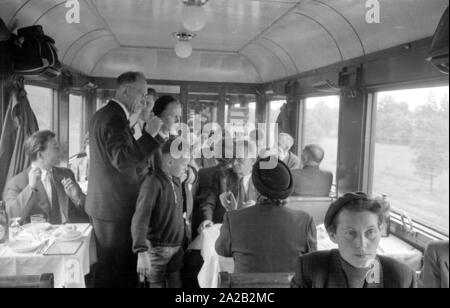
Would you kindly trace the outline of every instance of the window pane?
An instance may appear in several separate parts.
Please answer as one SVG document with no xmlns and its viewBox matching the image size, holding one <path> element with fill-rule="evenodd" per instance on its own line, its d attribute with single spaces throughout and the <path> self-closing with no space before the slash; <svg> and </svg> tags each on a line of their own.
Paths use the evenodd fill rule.
<svg viewBox="0 0 450 308">
<path fill-rule="evenodd" d="M 325 157 L 321 165 L 322 169 L 330 171 L 335 175 L 337 168 L 338 139 L 339 119 L 339 110 L 340 96 L 328 96 L 324 97 L 306 98 L 305 125 L 305 146 L 309 144 L 318 144 L 325 150 Z M 336 182 L 336 176 L 334 176 L 334 182 Z"/>
<path fill-rule="evenodd" d="M 374 163 L 373 193 L 378 194 L 386 193 L 394 208 L 405 211 L 415 219 L 437 229 L 448 233 L 449 229 L 449 102 L 448 94 L 449 87 L 413 89 L 409 90 L 383 92 L 377 93 L 376 143 Z"/>
<path fill-rule="evenodd" d="M 203 130 L 204 126 L 209 123 L 214 123 L 218 122 L 218 106 L 220 98 L 218 94 L 214 93 L 189 93 L 188 112 L 188 124 L 191 130 L 191 131 L 198 130 L 198 129 Z M 205 136 L 196 136 L 201 139 L 197 140 L 197 142 L 204 142 L 210 136 L 205 132 Z"/>
<path fill-rule="evenodd" d="M 241 131 L 243 134 L 247 134 L 256 127 L 256 95 L 234 94 L 228 94 L 226 101 L 226 124 L 232 124 L 228 127 L 233 131 Z M 241 128 L 245 128 L 244 132 Z"/>
<path fill-rule="evenodd" d="M 70 95 L 69 100 L 69 158 L 81 152 L 82 136 L 83 107 L 83 97 L 76 95 Z"/>
<path fill-rule="evenodd" d="M 53 90 L 48 88 L 26 85 L 25 88 L 31 107 L 34 112 L 37 119 L 40 130 L 52 130 L 53 102 Z"/>
</svg>

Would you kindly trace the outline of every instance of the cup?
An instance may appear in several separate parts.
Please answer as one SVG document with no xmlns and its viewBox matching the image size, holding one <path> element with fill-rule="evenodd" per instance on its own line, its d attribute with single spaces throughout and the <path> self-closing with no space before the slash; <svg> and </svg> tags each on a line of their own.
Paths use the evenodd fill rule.
<svg viewBox="0 0 450 308">
<path fill-rule="evenodd" d="M 30 220 L 31 224 L 44 223 L 46 223 L 46 219 L 45 219 L 44 215 L 40 214 L 35 214 L 37 215 L 32 215 L 30 218 Z"/>
</svg>

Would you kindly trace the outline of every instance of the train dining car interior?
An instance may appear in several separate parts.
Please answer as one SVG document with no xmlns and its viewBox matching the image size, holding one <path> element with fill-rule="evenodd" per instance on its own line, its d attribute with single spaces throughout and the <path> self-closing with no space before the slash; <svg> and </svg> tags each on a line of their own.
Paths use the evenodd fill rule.
<svg viewBox="0 0 450 308">
<path fill-rule="evenodd" d="M 448 0 L 75 0 L 0 0 L 0 225 L 0 288 L 30 287 L 49 288 L 342 288 L 449 288 L 449 153 Z M 189 157 L 173 153 L 187 145 Z"/>
</svg>

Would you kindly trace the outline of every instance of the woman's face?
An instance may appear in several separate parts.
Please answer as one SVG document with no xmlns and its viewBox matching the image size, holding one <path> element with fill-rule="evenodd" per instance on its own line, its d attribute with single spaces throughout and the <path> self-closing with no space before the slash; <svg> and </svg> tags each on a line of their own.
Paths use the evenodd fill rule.
<svg viewBox="0 0 450 308">
<path fill-rule="evenodd" d="M 376 258 L 377 251 L 381 237 L 381 232 L 378 221 L 378 216 L 370 211 L 357 212 L 353 211 L 344 210 L 337 216 L 337 226 L 335 234 L 330 233 L 331 240 L 338 245 L 340 253 L 343 259 L 356 268 L 368 268 L 373 260 Z"/>
<path fill-rule="evenodd" d="M 166 109 L 161 115 L 161 117 L 160 117 L 164 124 L 163 125 L 165 130 L 170 131 L 174 128 L 174 125 L 181 122 L 182 114 L 182 109 L 181 105 L 177 102 L 176 102 L 169 104 Z"/>
</svg>

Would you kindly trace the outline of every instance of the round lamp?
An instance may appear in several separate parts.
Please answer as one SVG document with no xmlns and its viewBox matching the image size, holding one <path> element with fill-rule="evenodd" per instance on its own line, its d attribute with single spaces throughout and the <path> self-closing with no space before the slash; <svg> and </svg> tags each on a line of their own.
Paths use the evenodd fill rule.
<svg viewBox="0 0 450 308">
<path fill-rule="evenodd" d="M 178 57 L 185 59 L 185 58 L 189 58 L 192 54 L 193 50 L 192 45 L 189 41 L 185 41 L 181 40 L 176 44 L 175 49 L 175 51 Z"/>
<path fill-rule="evenodd" d="M 184 8 L 183 19 L 183 24 L 186 29 L 193 32 L 197 32 L 203 29 L 206 24 L 207 18 L 207 16 L 204 10 L 201 6 L 193 5 L 189 5 Z"/>
</svg>

